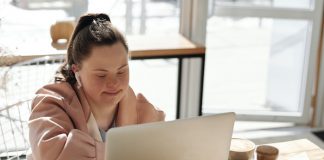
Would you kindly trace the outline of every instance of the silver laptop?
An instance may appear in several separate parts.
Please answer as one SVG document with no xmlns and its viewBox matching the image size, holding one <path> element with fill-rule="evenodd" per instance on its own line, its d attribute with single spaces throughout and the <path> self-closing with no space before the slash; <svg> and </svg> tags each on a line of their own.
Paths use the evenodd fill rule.
<svg viewBox="0 0 324 160">
<path fill-rule="evenodd" d="M 187 119 L 178 120 L 167 122 L 161 122 L 115 128 L 109 130 L 106 136 L 106 160 L 227 160 L 228 158 L 235 117 L 235 113 L 225 113 L 208 116 L 205 116 Z"/>
</svg>

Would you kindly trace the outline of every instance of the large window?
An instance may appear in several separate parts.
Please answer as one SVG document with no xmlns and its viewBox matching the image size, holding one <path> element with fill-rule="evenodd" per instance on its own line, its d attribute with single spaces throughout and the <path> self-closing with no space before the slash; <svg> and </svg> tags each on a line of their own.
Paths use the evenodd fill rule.
<svg viewBox="0 0 324 160">
<path fill-rule="evenodd" d="M 50 39 L 50 26 L 57 21 L 64 21 L 68 20 L 75 21 L 78 17 L 87 12 L 96 13 L 101 12 L 109 14 L 113 24 L 119 28 L 120 30 L 128 35 L 137 34 L 177 34 L 179 29 L 179 9 L 178 0 L 126 0 L 122 1 L 118 0 L 109 1 L 97 0 L 99 1 L 77 0 L 69 0 L 65 1 L 61 0 L 2 0 L 0 3 L 0 36 L 4 38 L 0 38 L 0 44 L 3 49 L 4 45 L 8 51 L 14 52 L 18 48 L 25 44 L 32 45 L 28 42 L 38 42 Z"/>
<path fill-rule="evenodd" d="M 310 101 L 312 94 L 312 85 L 314 73 L 312 69 L 314 67 L 320 24 L 316 22 L 316 13 L 321 7 L 314 8 L 313 1 L 300 1 L 278 0 L 265 1 L 251 0 L 247 1 L 243 0 L 236 1 L 216 0 L 210 0 L 210 4 L 214 4 L 210 9 L 210 17 L 208 18 L 207 35 L 206 76 L 205 76 L 204 99 L 203 113 L 212 113 L 226 111 L 236 111 L 241 119 L 247 119 L 297 121 L 295 122 L 307 121 L 308 114 L 310 109 Z"/>
<path fill-rule="evenodd" d="M 264 19 L 247 17 L 238 19 L 232 18 L 213 17 L 208 20 L 210 28 L 208 28 L 207 42 L 208 48 L 207 52 L 206 87 L 215 89 L 206 90 L 205 99 L 210 108 L 206 106 L 206 111 L 209 109 L 232 108 L 236 110 L 280 111 L 299 111 L 299 102 L 302 83 L 302 78 L 308 27 L 308 22 L 300 20 L 290 20 Z M 220 106 L 216 108 L 210 106 Z"/>
</svg>

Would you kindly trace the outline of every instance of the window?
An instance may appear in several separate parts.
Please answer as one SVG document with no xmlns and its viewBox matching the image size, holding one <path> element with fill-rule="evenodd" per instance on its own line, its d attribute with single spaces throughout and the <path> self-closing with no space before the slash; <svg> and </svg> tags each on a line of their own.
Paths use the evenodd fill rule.
<svg viewBox="0 0 324 160">
<path fill-rule="evenodd" d="M 302 77 L 306 45 L 307 43 L 308 21 L 298 20 L 270 19 L 263 19 L 248 17 L 237 19 L 224 17 L 211 17 L 208 22 L 209 27 L 208 29 L 207 42 L 206 83 L 205 102 L 206 100 L 205 112 L 209 111 L 230 108 L 236 111 L 268 111 L 297 112 L 302 110 L 299 106 L 301 95 Z"/>
<path fill-rule="evenodd" d="M 307 122 L 310 108 L 310 103 L 314 72 L 312 70 L 314 66 L 320 26 L 316 19 L 318 11 L 321 7 L 312 8 L 314 1 L 291 1 L 287 0 L 281 1 L 260 1 L 256 0 L 246 1 L 211 0 L 208 2 L 214 4 L 215 10 L 208 19 L 207 34 L 206 72 L 205 77 L 203 114 L 227 111 L 237 111 L 239 119 L 267 120 L 282 121 Z M 265 5 L 268 9 L 263 10 Z M 319 6 L 323 4 L 317 4 L 314 6 Z"/>
<path fill-rule="evenodd" d="M 179 0 L 115 0 L 111 1 L 99 0 L 94 1 L 84 0 L 1 0 L 0 5 L 0 54 L 16 54 L 19 50 L 19 53 L 36 55 L 39 53 L 34 53 L 36 47 L 39 52 L 47 50 L 51 42 L 50 29 L 51 25 L 58 21 L 75 21 L 78 17 L 87 12 L 97 13 L 101 12 L 106 13 L 110 16 L 113 24 L 128 36 L 139 35 L 155 35 L 178 34 L 179 30 Z M 158 59 L 156 60 L 138 60 L 130 61 L 131 69 L 131 79 L 130 83 L 137 92 L 141 92 L 154 104 L 166 111 L 167 120 L 175 119 L 176 112 L 177 76 L 177 66 L 178 61 L 174 59 Z M 44 72 L 44 77 L 51 77 L 52 72 Z M 163 83 L 165 77 L 168 77 L 168 83 Z M 45 84 L 43 83 L 37 84 L 38 88 Z M 31 89 L 30 94 L 36 91 Z M 4 73 L 5 68 L 0 68 Z M 63 54 L 64 52 L 57 51 Z M 159 92 L 154 91 L 159 90 Z"/>
<path fill-rule="evenodd" d="M 173 120 L 176 118 L 177 84 L 177 79 L 178 71 L 177 64 L 179 63 L 177 59 L 168 59 L 166 60 L 139 60 L 131 61 L 130 66 L 130 85 L 134 87 L 134 91 L 143 93 L 149 100 L 153 104 L 164 111 L 166 115 L 166 120 Z"/>
</svg>

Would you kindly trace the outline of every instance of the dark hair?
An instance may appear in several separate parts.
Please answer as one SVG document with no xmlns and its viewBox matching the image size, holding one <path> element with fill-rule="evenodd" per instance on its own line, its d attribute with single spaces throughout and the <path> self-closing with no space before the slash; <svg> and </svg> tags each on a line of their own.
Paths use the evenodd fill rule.
<svg viewBox="0 0 324 160">
<path fill-rule="evenodd" d="M 71 37 L 68 45 L 67 52 L 66 60 L 61 67 L 58 72 L 58 74 L 55 78 L 55 82 L 66 81 L 72 85 L 76 83 L 76 79 L 74 74 L 72 70 L 72 64 L 81 65 L 82 60 L 83 60 L 90 56 L 90 54 L 92 47 L 97 46 L 108 45 L 112 45 L 118 42 L 122 43 L 128 53 L 128 46 L 126 41 L 124 37 L 120 31 L 112 25 L 110 19 L 108 15 L 103 13 L 97 14 L 87 14 L 80 17 Z"/>
</svg>

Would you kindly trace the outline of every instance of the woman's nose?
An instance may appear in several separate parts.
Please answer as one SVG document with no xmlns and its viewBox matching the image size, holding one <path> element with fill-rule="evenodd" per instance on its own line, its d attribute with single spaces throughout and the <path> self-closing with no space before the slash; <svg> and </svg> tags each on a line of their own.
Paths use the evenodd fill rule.
<svg viewBox="0 0 324 160">
<path fill-rule="evenodd" d="M 107 88 L 111 88 L 115 89 L 118 85 L 118 79 L 115 77 L 110 77 L 109 79 L 108 77 L 106 84 Z"/>
</svg>

